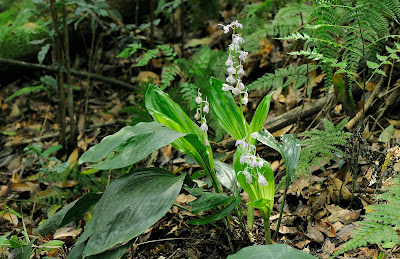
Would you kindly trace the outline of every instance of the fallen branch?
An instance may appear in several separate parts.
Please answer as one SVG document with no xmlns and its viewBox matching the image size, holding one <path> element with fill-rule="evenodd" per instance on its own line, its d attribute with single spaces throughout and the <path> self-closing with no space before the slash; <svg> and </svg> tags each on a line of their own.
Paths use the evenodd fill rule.
<svg viewBox="0 0 400 259">
<path fill-rule="evenodd" d="M 103 82 L 113 86 L 120 87 L 132 91 L 139 91 L 141 90 L 137 87 L 119 80 L 106 77 L 102 76 L 92 73 L 84 72 L 72 69 L 71 70 L 71 74 L 78 77 L 85 78 L 89 76 L 94 80 Z M 28 68 L 34 70 L 45 70 L 51 72 L 57 72 L 56 68 L 49 66 L 31 63 L 26 62 L 22 61 L 11 60 L 11 59 L 0 58 L 0 64 L 10 65 L 14 66 L 18 66 Z"/>
<path fill-rule="evenodd" d="M 59 132 L 54 132 L 56 133 L 50 133 L 42 136 L 36 137 L 30 139 L 26 139 L 15 143 L 9 142 L 11 145 L 12 146 L 26 145 L 29 144 L 37 142 L 41 142 L 48 139 L 54 138 L 59 136 Z M 99 124 L 91 125 L 86 129 L 86 132 L 88 132 L 94 129 L 100 128 L 102 127 L 114 125 L 123 122 L 115 120 L 113 121 L 107 122 Z M 67 133 L 69 133 L 69 129 L 68 128 Z"/>
</svg>

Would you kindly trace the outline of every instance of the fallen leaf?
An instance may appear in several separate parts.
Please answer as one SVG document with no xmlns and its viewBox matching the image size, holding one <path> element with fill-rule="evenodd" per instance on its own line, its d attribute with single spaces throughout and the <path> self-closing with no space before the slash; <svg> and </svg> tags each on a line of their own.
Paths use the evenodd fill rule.
<svg viewBox="0 0 400 259">
<path fill-rule="evenodd" d="M 73 227 L 66 227 L 62 228 L 58 228 L 53 237 L 55 239 L 65 239 L 69 237 L 73 237 L 74 238 L 81 234 L 82 230 L 81 228 L 77 229 L 76 229 Z"/>
<path fill-rule="evenodd" d="M 0 214 L 0 219 L 3 219 L 8 221 L 15 226 L 19 225 L 18 224 L 18 217 L 16 215 L 9 213 L 11 212 L 5 211 L 1 211 Z"/>
<path fill-rule="evenodd" d="M 31 193 L 32 193 L 36 192 L 39 188 L 39 182 L 37 181 L 23 181 L 25 182 L 14 183 L 10 185 L 11 190 L 18 192 L 24 192 L 28 191 Z"/>
<path fill-rule="evenodd" d="M 340 221 L 345 224 L 348 224 L 358 219 L 360 214 L 361 210 L 357 210 L 355 211 L 350 211 L 341 216 Z"/>
</svg>

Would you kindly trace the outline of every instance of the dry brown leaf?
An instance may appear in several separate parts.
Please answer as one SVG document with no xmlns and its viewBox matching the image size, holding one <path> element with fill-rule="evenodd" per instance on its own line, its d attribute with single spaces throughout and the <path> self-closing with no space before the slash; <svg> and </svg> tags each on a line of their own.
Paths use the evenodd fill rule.
<svg viewBox="0 0 400 259">
<path fill-rule="evenodd" d="M 136 82 L 151 82 L 151 80 L 154 84 L 159 85 L 160 83 L 160 79 L 159 75 L 151 71 L 141 71 L 137 77 L 136 78 L 132 78 L 131 80 L 133 83 Z"/>
<path fill-rule="evenodd" d="M 62 228 L 58 228 L 53 237 L 55 239 L 65 239 L 69 237 L 73 237 L 74 238 L 81 234 L 82 230 L 81 228 L 77 229 L 76 229 L 73 227 L 66 227 Z"/>
<path fill-rule="evenodd" d="M 0 188 L 0 197 L 2 197 L 6 195 L 8 190 L 9 189 L 7 185 L 2 185 Z"/>
<path fill-rule="evenodd" d="M 0 219 L 3 219 L 8 221 L 15 226 L 19 225 L 18 224 L 18 217 L 16 215 L 12 214 L 7 211 L 4 211 L 0 212 Z"/>
<path fill-rule="evenodd" d="M 290 130 L 293 126 L 293 124 L 290 125 L 285 127 L 279 130 L 272 133 L 272 134 L 274 137 L 278 137 L 283 135 L 290 131 Z"/>
<path fill-rule="evenodd" d="M 323 259 L 328 258 L 329 258 L 332 253 L 333 255 L 333 253 L 335 249 L 335 244 L 333 243 L 328 239 L 327 239 L 324 244 L 322 248 L 323 253 L 321 254 L 323 255 L 321 255 Z"/>
<path fill-rule="evenodd" d="M 28 191 L 31 193 L 33 193 L 37 191 L 39 187 L 39 182 L 37 181 L 23 181 L 25 182 L 14 183 L 10 185 L 11 190 L 18 192 L 23 192 Z"/>
<path fill-rule="evenodd" d="M 179 194 L 175 202 L 182 204 L 187 204 L 192 201 L 196 200 L 196 197 L 189 194 L 187 195 L 183 193 L 181 194 Z"/>
<path fill-rule="evenodd" d="M 340 221 L 345 224 L 348 224 L 358 219 L 360 214 L 361 210 L 357 210 L 355 211 L 350 211 L 341 216 Z"/>
<path fill-rule="evenodd" d="M 316 241 L 320 243 L 324 242 L 324 238 L 323 234 L 310 224 L 307 227 L 307 235 L 312 238 L 316 240 Z"/>
<path fill-rule="evenodd" d="M 336 236 L 335 232 L 336 233 L 334 226 L 328 222 L 322 222 L 321 220 L 317 220 L 315 227 L 317 230 L 325 234 L 329 237 L 334 237 Z"/>
</svg>

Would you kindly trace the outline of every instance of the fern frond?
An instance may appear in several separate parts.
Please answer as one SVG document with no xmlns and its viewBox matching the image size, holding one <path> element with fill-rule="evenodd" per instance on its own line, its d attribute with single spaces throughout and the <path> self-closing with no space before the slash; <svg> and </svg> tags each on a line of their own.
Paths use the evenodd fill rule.
<svg viewBox="0 0 400 259">
<path fill-rule="evenodd" d="M 369 207 L 373 210 L 364 216 L 364 220 L 360 222 L 360 226 L 355 231 L 351 240 L 339 247 L 338 251 L 331 256 L 335 257 L 347 251 L 371 244 L 381 245 L 387 243 L 399 244 L 400 224 L 400 192 L 399 185 L 396 184 L 385 191 L 382 195 L 378 196 L 378 200 L 382 203 Z"/>
<path fill-rule="evenodd" d="M 299 164 L 296 169 L 298 173 L 305 173 L 310 171 L 311 166 L 317 166 L 321 167 L 321 164 L 329 163 L 330 160 L 335 160 L 338 156 L 338 154 L 342 154 L 342 148 L 347 144 L 347 140 L 351 137 L 351 133 L 345 132 L 343 130 L 349 118 L 345 118 L 336 126 L 331 122 L 325 119 L 323 121 L 325 130 L 321 130 L 315 129 L 312 131 L 299 134 L 300 137 L 304 137 L 301 143 L 303 147 L 301 151 Z"/>
<path fill-rule="evenodd" d="M 49 90 L 43 85 L 36 85 L 38 86 L 33 86 L 25 87 L 19 90 L 7 98 L 6 99 L 4 102 L 7 102 L 12 99 L 19 96 L 24 95 L 28 95 L 32 93 L 45 91 L 48 94 L 50 94 Z"/>
<path fill-rule="evenodd" d="M 307 81 L 308 72 L 313 71 L 318 67 L 313 64 L 308 64 L 308 71 L 307 70 L 307 64 L 300 65 L 302 66 L 295 67 L 291 65 L 286 69 L 284 68 L 276 69 L 274 73 L 267 73 L 252 83 L 247 86 L 250 90 L 259 89 L 263 88 L 264 89 L 272 89 L 270 88 L 276 89 L 281 87 L 285 87 L 293 83 L 293 89 L 297 89 L 306 83 Z"/>
<path fill-rule="evenodd" d="M 171 66 L 166 66 L 168 67 L 163 67 L 161 77 L 161 89 L 163 90 L 170 86 L 172 82 L 177 74 L 175 69 Z"/>
</svg>

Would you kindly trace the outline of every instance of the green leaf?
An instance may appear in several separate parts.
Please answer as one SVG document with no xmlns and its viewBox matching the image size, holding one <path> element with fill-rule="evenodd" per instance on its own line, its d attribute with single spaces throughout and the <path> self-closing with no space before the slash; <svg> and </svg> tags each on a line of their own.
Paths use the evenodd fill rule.
<svg viewBox="0 0 400 259">
<path fill-rule="evenodd" d="M 271 201 L 271 199 L 267 199 L 264 198 L 260 199 L 253 201 L 247 203 L 247 205 L 255 208 L 263 209 L 264 207 L 268 207 Z"/>
<path fill-rule="evenodd" d="M 44 59 L 48 52 L 50 48 L 50 44 L 45 44 L 47 45 L 44 45 L 41 49 L 38 54 L 38 58 L 39 64 L 42 64 Z"/>
<path fill-rule="evenodd" d="M 12 99 L 19 96 L 24 95 L 28 95 L 35 92 L 39 92 L 44 91 L 48 92 L 48 90 L 45 86 L 41 85 L 37 85 L 39 86 L 33 86 L 25 87 L 16 92 L 7 98 L 6 98 L 4 102 L 7 102 Z"/>
<path fill-rule="evenodd" d="M 32 252 L 32 246 L 35 240 L 36 240 L 35 238 L 31 240 L 27 245 L 28 246 L 23 247 L 23 252 L 20 258 L 23 259 L 30 259 Z"/>
<path fill-rule="evenodd" d="M 372 69 L 376 69 L 379 68 L 380 65 L 374 62 L 368 61 L 366 63 L 368 67 Z"/>
<path fill-rule="evenodd" d="M 6 240 L 9 235 L 10 234 L 6 234 L 0 237 L 0 247 L 4 247 L 3 246 Z"/>
<path fill-rule="evenodd" d="M 168 94 L 164 93 L 158 86 L 150 85 L 146 93 L 145 99 L 146 107 L 155 120 L 166 125 L 167 126 L 172 129 L 184 133 L 190 133 L 195 135 L 188 135 L 183 138 L 178 139 L 171 144 L 181 152 L 187 154 L 208 172 L 213 171 L 212 156 L 212 151 L 210 146 L 206 147 L 203 143 L 205 143 L 205 134 L 200 130 L 199 126 L 194 123 L 183 110 L 180 106 L 171 99 Z"/>
<path fill-rule="evenodd" d="M 250 134 L 254 132 L 259 132 L 264 123 L 267 117 L 269 110 L 271 97 L 274 92 L 272 92 L 263 98 L 263 99 L 258 106 L 255 113 L 253 118 L 250 124 Z"/>
<path fill-rule="evenodd" d="M 39 248 L 54 247 L 61 247 L 64 243 L 63 241 L 59 240 L 52 240 L 48 242 L 46 242 L 46 243 L 39 246 L 38 246 Z"/>
<path fill-rule="evenodd" d="M 211 109 L 215 116 L 218 122 L 224 130 L 236 140 L 242 139 L 247 136 L 249 126 L 244 117 L 242 113 L 236 103 L 232 95 L 229 91 L 226 92 L 222 90 L 222 81 L 215 78 L 211 78 L 210 84 L 211 82 L 210 101 Z"/>
<path fill-rule="evenodd" d="M 297 259 L 315 259 L 317 258 L 305 252 L 296 249 L 284 244 L 271 244 L 269 245 L 257 245 L 243 248 L 236 253 L 228 257 L 228 259 L 244 259 L 242 258 L 251 259 L 263 259 L 267 258 L 282 259 L 294 258 Z"/>
<path fill-rule="evenodd" d="M 297 166 L 299 160 L 301 148 L 300 141 L 292 135 L 285 135 L 281 137 L 282 145 L 273 137 L 271 133 L 266 130 L 254 133 L 251 135 L 254 139 L 255 138 L 264 144 L 274 149 L 280 153 L 283 158 L 285 162 L 286 168 L 286 174 L 288 177 L 288 182 L 290 182 Z"/>
<path fill-rule="evenodd" d="M 227 164 L 216 160 L 215 162 L 215 166 L 216 174 L 218 181 L 224 186 L 229 189 L 232 193 L 236 193 L 238 191 L 240 187 L 236 178 L 236 175 L 235 170 L 232 165 Z"/>
<path fill-rule="evenodd" d="M 147 168 L 134 171 L 126 174 L 113 181 L 105 191 L 103 195 L 93 210 L 93 217 L 86 226 L 84 232 L 75 244 L 78 246 L 88 240 L 83 252 L 83 257 L 94 256 L 111 249 L 115 249 L 124 245 L 137 236 L 141 234 L 160 219 L 170 208 L 177 197 L 181 188 L 185 175 L 177 176 L 165 170 L 158 168 Z"/>
<path fill-rule="evenodd" d="M 54 234 L 57 229 L 83 216 L 84 213 L 94 204 L 101 198 L 101 194 L 93 193 L 88 193 L 79 199 L 69 204 L 65 207 L 56 213 L 49 219 L 43 223 L 37 228 L 33 231 L 38 233 L 42 236 L 44 236 L 51 232 Z"/>
<path fill-rule="evenodd" d="M 218 213 L 210 215 L 204 218 L 192 220 L 190 220 L 187 222 L 193 225 L 199 225 L 211 223 L 221 219 L 230 214 L 231 211 L 233 210 L 240 204 L 241 200 L 240 198 L 236 198 L 230 205 L 226 207 Z"/>
<path fill-rule="evenodd" d="M 143 159 L 154 151 L 172 142 L 177 139 L 186 135 L 171 129 L 162 124 L 155 122 L 143 122 L 133 126 L 126 126 L 116 133 L 106 137 L 98 144 L 92 147 L 80 157 L 79 164 L 90 162 L 96 163 L 92 167 L 96 169 L 105 170 L 126 167 Z"/>
<path fill-rule="evenodd" d="M 281 137 L 283 146 L 283 154 L 282 156 L 287 159 L 285 159 L 286 171 L 286 175 L 291 179 L 292 179 L 300 157 L 301 147 L 300 140 L 298 140 L 295 136 L 290 134 L 291 135 L 284 135 Z"/>
<path fill-rule="evenodd" d="M 235 200 L 235 197 L 224 195 L 226 194 L 220 194 L 213 192 L 201 192 L 199 195 L 201 196 L 188 204 L 193 208 L 191 209 L 192 213 L 197 214 L 206 210 L 208 210 L 217 207 L 217 206 L 229 204 Z M 191 194 L 196 196 L 198 196 L 193 193 L 191 191 Z"/>
</svg>

